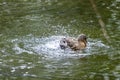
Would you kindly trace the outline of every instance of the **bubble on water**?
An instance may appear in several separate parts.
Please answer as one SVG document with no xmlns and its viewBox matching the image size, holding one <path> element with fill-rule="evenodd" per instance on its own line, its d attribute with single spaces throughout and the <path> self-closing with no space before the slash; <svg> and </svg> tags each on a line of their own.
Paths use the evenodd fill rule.
<svg viewBox="0 0 120 80">
<path fill-rule="evenodd" d="M 16 71 L 17 70 L 13 69 L 11 71 L 12 73 Z"/>
</svg>

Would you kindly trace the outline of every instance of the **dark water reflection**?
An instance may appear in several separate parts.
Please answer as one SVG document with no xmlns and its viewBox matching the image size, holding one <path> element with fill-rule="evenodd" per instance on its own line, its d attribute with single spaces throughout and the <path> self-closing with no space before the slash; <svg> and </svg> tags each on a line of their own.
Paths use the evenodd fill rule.
<svg viewBox="0 0 120 80">
<path fill-rule="evenodd" d="M 64 80 L 68 79 L 73 80 L 120 80 L 120 57 L 119 59 L 120 54 L 119 50 L 120 40 L 119 36 L 120 34 L 120 6 L 119 7 L 120 1 L 116 0 L 108 1 L 110 0 L 103 1 L 99 0 L 95 1 L 99 11 L 101 14 L 104 22 L 105 22 L 107 31 L 112 43 L 108 43 L 104 37 L 97 19 L 90 3 L 88 0 L 80 0 L 76 1 L 72 0 L 66 1 L 68 0 L 35 0 L 27 1 L 29 0 L 7 1 L 3 1 L 1 0 L 0 3 L 0 58 L 0 79 L 7 80 L 45 80 L 49 79 L 54 80 Z M 61 38 L 66 36 L 77 37 L 81 33 L 85 33 L 88 37 L 88 45 L 86 49 L 87 50 L 76 52 L 68 50 L 64 51 L 59 48 L 59 41 Z"/>
</svg>

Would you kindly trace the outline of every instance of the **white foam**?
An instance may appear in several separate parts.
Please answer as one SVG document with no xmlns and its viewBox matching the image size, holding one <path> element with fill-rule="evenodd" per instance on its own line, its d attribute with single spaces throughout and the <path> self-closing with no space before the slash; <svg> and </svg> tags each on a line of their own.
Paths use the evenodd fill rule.
<svg viewBox="0 0 120 80">
<path fill-rule="evenodd" d="M 32 38 L 27 38 L 25 37 L 21 39 L 23 40 L 19 39 L 15 39 L 10 41 L 13 42 L 14 42 L 14 46 L 13 50 L 16 51 L 17 54 L 19 54 L 23 52 L 26 52 L 31 54 L 35 53 L 43 55 L 48 58 L 56 58 L 71 57 L 82 57 L 88 55 L 90 55 L 90 53 L 92 50 L 93 49 L 99 47 L 97 48 L 101 47 L 108 48 L 108 46 L 107 46 L 100 41 L 94 40 L 88 41 L 87 47 L 85 51 L 85 53 L 84 53 L 81 51 L 77 52 L 69 50 L 71 49 L 65 50 L 65 51 L 60 49 L 59 45 L 59 41 L 62 40 L 60 39 L 66 36 L 53 36 L 42 38 L 35 38 L 31 35 L 32 36 L 27 36 Z M 18 45 L 21 41 L 24 45 L 23 49 L 22 47 L 21 49 Z"/>
</svg>

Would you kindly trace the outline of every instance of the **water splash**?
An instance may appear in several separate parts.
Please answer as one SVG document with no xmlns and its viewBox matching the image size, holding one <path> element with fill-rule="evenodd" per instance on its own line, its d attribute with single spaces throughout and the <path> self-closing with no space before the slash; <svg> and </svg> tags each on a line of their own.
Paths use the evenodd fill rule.
<svg viewBox="0 0 120 80">
<path fill-rule="evenodd" d="M 62 38 L 66 36 L 53 36 L 42 38 L 36 38 L 31 35 L 32 36 L 27 36 L 26 38 L 26 36 L 20 39 L 15 39 L 11 40 L 12 44 L 13 42 L 14 44 L 13 50 L 17 53 L 15 54 L 19 54 L 25 52 L 26 52 L 30 54 L 32 54 L 36 53 L 42 55 L 43 55 L 48 58 L 57 58 L 61 59 L 59 58 L 70 57 L 82 57 L 88 55 L 90 55 L 92 50 L 94 50 L 96 48 L 110 48 L 104 44 L 100 41 L 95 40 L 91 40 L 89 39 L 87 48 L 85 48 L 87 49 L 83 51 L 85 52 L 81 51 L 77 51 L 79 52 L 72 51 L 68 49 L 64 51 L 65 50 L 61 50 L 59 46 L 59 42 L 61 39 Z M 20 46 L 22 43 L 22 47 Z"/>
</svg>

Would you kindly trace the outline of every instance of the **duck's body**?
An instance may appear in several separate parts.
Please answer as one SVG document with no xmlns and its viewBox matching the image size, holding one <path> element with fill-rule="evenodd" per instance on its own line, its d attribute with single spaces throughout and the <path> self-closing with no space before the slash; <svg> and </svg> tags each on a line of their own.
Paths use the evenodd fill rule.
<svg viewBox="0 0 120 80">
<path fill-rule="evenodd" d="M 77 39 L 71 38 L 65 38 L 61 39 L 60 44 L 61 49 L 64 49 L 69 48 L 75 51 L 78 50 L 80 50 L 85 49 L 87 42 L 87 37 L 83 34 L 81 34 Z"/>
</svg>

